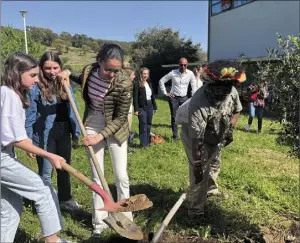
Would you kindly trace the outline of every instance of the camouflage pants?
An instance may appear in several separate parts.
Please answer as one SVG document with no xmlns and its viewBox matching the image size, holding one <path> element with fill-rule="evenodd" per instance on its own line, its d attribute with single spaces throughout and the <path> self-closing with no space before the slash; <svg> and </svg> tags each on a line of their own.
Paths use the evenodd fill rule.
<svg viewBox="0 0 300 243">
<path fill-rule="evenodd" d="M 191 164 L 193 160 L 192 155 L 192 140 L 188 134 L 188 125 L 183 123 L 180 136 L 187 156 L 189 161 L 189 174 L 190 190 L 188 194 L 188 199 L 189 215 L 193 216 L 196 215 L 200 215 L 204 213 L 204 206 L 206 201 L 207 195 L 208 190 L 216 189 L 217 185 L 216 180 L 220 171 L 221 161 L 220 156 L 220 152 L 209 164 L 208 160 L 217 148 L 217 146 L 212 146 L 208 144 L 203 144 L 203 148 L 201 154 L 201 161 L 203 161 L 202 168 L 203 176 L 203 180 L 197 184 L 195 184 L 195 177 L 193 168 L 192 164 Z"/>
<path fill-rule="evenodd" d="M 210 165 L 209 179 L 208 184 L 208 191 L 218 189 L 217 178 L 220 172 L 221 164 L 221 152 L 219 152 L 215 158 L 212 161 Z"/>
</svg>

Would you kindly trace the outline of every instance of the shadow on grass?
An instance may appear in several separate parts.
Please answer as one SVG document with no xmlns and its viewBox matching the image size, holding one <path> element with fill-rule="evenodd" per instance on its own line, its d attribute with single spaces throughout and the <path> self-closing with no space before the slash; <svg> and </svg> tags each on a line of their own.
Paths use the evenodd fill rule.
<svg viewBox="0 0 300 243">
<path fill-rule="evenodd" d="M 152 124 L 152 127 L 155 128 L 170 128 L 171 130 L 171 125 L 169 124 Z"/>
<path fill-rule="evenodd" d="M 220 235 L 227 236 L 233 236 L 242 239 L 245 237 L 250 238 L 259 238 L 256 236 L 261 234 L 258 225 L 251 224 L 247 217 L 242 213 L 232 209 L 225 210 L 219 205 L 222 199 L 218 198 L 212 198 L 207 201 L 205 208 L 205 215 L 203 223 L 198 226 L 190 226 L 188 217 L 187 216 L 187 205 L 185 201 L 176 213 L 168 226 L 169 229 L 172 229 L 180 234 L 183 232 L 187 232 L 193 229 L 198 230 L 210 226 L 211 228 L 211 235 L 214 236 Z M 154 229 L 159 226 L 179 198 L 182 192 L 175 192 L 169 189 L 159 189 L 151 185 L 143 184 L 145 185 L 135 185 L 131 186 L 131 195 L 140 194 L 146 194 L 153 203 L 153 207 L 142 211 L 136 212 L 135 215 L 139 217 L 146 218 L 146 222 L 142 229 L 145 234 L 145 240 L 147 240 L 149 235 L 153 234 Z M 181 233 L 178 231 L 183 230 Z"/>
<path fill-rule="evenodd" d="M 252 238 L 257 242 L 261 242 L 261 234 L 258 225 L 252 224 L 244 214 L 233 209 L 235 208 L 225 209 L 221 207 L 223 198 L 208 198 L 205 208 L 205 213 L 204 218 L 200 225 L 191 226 L 187 214 L 187 204 L 184 202 L 174 216 L 168 226 L 168 229 L 173 230 L 177 234 L 188 238 L 187 235 L 195 237 L 195 231 L 199 232 L 203 229 L 210 229 L 209 234 L 213 237 L 221 236 L 230 238 L 233 237 L 240 240 Z M 148 242 L 151 236 L 161 223 L 179 198 L 182 192 L 175 192 L 170 189 L 161 189 L 148 184 L 131 185 L 131 195 L 142 194 L 146 194 L 149 199 L 153 202 L 153 207 L 139 212 L 134 212 L 135 220 L 136 223 L 144 233 L 144 240 L 140 241 L 136 241 L 127 239 L 115 234 L 107 236 L 105 234 L 98 239 L 91 238 L 77 242 L 85 243 L 100 242 L 114 243 L 115 242 L 127 243 L 132 242 Z M 81 216 L 77 215 L 81 222 L 89 221 L 85 223 L 90 228 L 91 216 L 89 215 L 85 215 Z M 109 185 L 109 186 L 114 198 L 116 198 L 116 189 L 114 185 Z M 143 225 L 138 224 L 143 221 Z M 197 236 L 201 239 L 201 234 Z"/>
<path fill-rule="evenodd" d="M 92 213 L 90 212 L 88 212 L 82 209 L 73 211 L 63 210 L 61 209 L 62 216 L 68 215 L 69 216 L 74 220 L 80 222 L 85 227 L 92 229 Z"/>
<path fill-rule="evenodd" d="M 278 143 L 280 145 L 291 147 L 297 146 L 297 144 L 298 144 L 296 139 L 291 137 L 285 136 L 283 135 L 285 134 L 279 134 L 279 135 L 276 139 L 276 143 Z"/>
<path fill-rule="evenodd" d="M 36 239 L 33 239 L 33 237 L 27 234 L 23 229 L 19 228 L 18 229 L 15 236 L 14 243 L 21 243 L 19 242 L 26 243 L 37 243 L 42 242 Z"/>
</svg>

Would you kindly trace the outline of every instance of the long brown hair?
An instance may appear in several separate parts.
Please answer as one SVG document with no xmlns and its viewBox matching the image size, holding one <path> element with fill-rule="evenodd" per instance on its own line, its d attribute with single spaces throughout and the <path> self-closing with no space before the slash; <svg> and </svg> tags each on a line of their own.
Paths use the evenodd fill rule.
<svg viewBox="0 0 300 243">
<path fill-rule="evenodd" d="M 23 105 L 24 109 L 25 108 L 29 107 L 29 102 L 27 99 L 27 90 L 25 90 L 22 86 L 22 82 L 21 75 L 26 72 L 34 68 L 38 67 L 38 63 L 34 58 L 29 55 L 19 52 L 17 52 L 12 55 L 8 57 L 4 65 L 4 71 L 1 78 L 1 86 L 6 86 L 13 89 L 19 96 Z"/>
<path fill-rule="evenodd" d="M 68 100 L 67 94 L 66 93 L 63 87 L 60 83 L 57 78 L 54 80 L 50 80 L 44 75 L 43 68 L 45 62 L 48 61 L 52 61 L 58 63 L 61 69 L 62 69 L 62 63 L 60 57 L 54 52 L 45 52 L 42 56 L 40 60 L 40 69 L 41 67 L 40 81 L 38 84 L 42 92 L 43 97 L 44 97 L 50 102 L 54 101 L 53 100 L 53 95 L 57 96 L 58 97 L 63 100 Z"/>
<path fill-rule="evenodd" d="M 150 70 L 148 68 L 144 67 L 140 69 L 139 85 L 141 87 L 145 86 L 144 85 L 144 83 L 142 79 L 142 75 L 143 71 L 148 70 L 149 74 L 149 77 L 147 78 L 147 82 L 149 82 L 150 76 Z"/>
</svg>

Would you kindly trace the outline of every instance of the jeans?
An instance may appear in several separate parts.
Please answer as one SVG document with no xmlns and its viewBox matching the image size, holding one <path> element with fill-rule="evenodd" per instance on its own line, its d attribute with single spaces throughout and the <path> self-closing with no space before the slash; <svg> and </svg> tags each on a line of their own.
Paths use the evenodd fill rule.
<svg viewBox="0 0 300 243">
<path fill-rule="evenodd" d="M 70 126 L 68 122 L 54 122 L 52 128 L 49 133 L 48 137 L 45 142 L 43 149 L 47 151 L 58 155 L 62 157 L 66 160 L 66 163 L 70 164 L 71 158 L 71 145 Z M 68 201 L 72 198 L 71 191 L 70 176 L 68 172 L 64 170 L 57 170 L 57 179 L 58 197 L 60 202 Z M 52 180 L 51 181 L 52 175 L 53 167 L 50 161 L 42 157 L 37 156 L 37 161 L 38 165 L 39 173 L 45 180 L 51 184 Z"/>
<path fill-rule="evenodd" d="M 1 242 L 13 242 L 20 221 L 20 217 L 23 209 L 23 198 L 26 198 L 34 202 L 41 226 L 42 232 L 44 237 L 49 236 L 56 233 L 62 229 L 63 225 L 57 198 L 52 186 L 33 171 L 21 163 L 16 157 L 11 146 L 1 148 Z"/>
<path fill-rule="evenodd" d="M 178 110 L 179 106 L 180 106 L 189 98 L 186 96 L 181 97 L 179 96 L 172 97 L 174 98 L 169 97 L 169 103 L 171 115 L 171 124 L 172 128 L 173 138 L 177 139 L 178 137 L 178 126 L 175 122 L 176 112 Z"/>
<path fill-rule="evenodd" d="M 139 108 L 138 110 L 140 113 L 138 117 L 139 121 L 139 134 L 140 144 L 142 147 L 146 147 L 149 146 L 151 141 L 150 137 L 150 133 L 152 122 L 153 112 L 153 106 L 151 101 L 147 101 L 147 105 L 143 108 Z"/>
<path fill-rule="evenodd" d="M 113 167 L 115 182 L 117 189 L 117 193 L 118 201 L 122 199 L 130 197 L 129 184 L 129 180 L 127 172 L 127 140 L 122 144 L 120 146 L 113 136 L 108 138 L 93 146 L 93 147 L 97 160 L 102 171 L 104 174 L 104 150 L 106 145 L 107 145 L 111 156 Z M 105 126 L 105 118 L 101 111 L 97 111 L 89 109 L 87 115 L 85 128 L 88 136 L 97 135 Z M 96 210 L 103 207 L 103 201 L 101 197 L 97 194 L 93 192 L 93 201 L 92 222 L 94 229 L 100 228 L 103 221 L 109 214 L 105 211 L 100 211 Z M 90 161 L 92 170 L 92 180 L 100 186 L 102 187 L 96 170 L 94 165 L 92 161 Z M 130 219 L 132 220 L 133 218 L 131 211 L 123 213 Z"/>
<path fill-rule="evenodd" d="M 262 127 L 263 110 L 265 108 L 261 107 L 255 107 L 253 103 L 251 102 L 249 105 L 249 114 L 248 125 L 252 125 L 253 119 L 255 117 L 255 113 L 258 119 L 258 131 L 261 131 Z"/>
</svg>

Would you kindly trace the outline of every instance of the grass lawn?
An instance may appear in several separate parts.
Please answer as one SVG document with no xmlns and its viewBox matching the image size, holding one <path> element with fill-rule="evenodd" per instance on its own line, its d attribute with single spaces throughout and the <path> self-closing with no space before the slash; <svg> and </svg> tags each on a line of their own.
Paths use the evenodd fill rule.
<svg viewBox="0 0 300 243">
<path fill-rule="evenodd" d="M 209 198 L 206 205 L 206 216 L 201 227 L 187 227 L 187 214 L 186 203 L 181 207 L 170 223 L 167 231 L 169 242 L 175 241 L 173 237 L 187 236 L 191 239 L 198 239 L 201 243 L 200 238 L 207 239 L 216 239 L 220 242 L 245 242 L 241 240 L 248 238 L 256 239 L 262 233 L 273 235 L 277 233 L 286 231 L 298 214 L 299 196 L 298 198 L 299 173 L 298 160 L 288 157 L 288 148 L 277 144 L 275 134 L 270 134 L 268 129 L 280 127 L 276 124 L 272 124 L 271 120 L 265 119 L 263 125 L 263 133 L 244 132 L 243 128 L 247 122 L 247 116 L 241 116 L 236 130 L 234 134 L 234 142 L 223 150 L 222 157 L 222 168 L 218 182 L 223 190 L 229 195 L 229 199 L 215 198 Z M 134 151 L 128 157 L 128 169 L 131 185 L 131 194 L 144 193 L 153 201 L 154 206 L 146 210 L 134 213 L 136 223 L 145 233 L 146 239 L 150 232 L 155 232 L 171 208 L 188 185 L 188 164 L 181 141 L 171 141 L 170 114 L 167 101 L 157 100 L 159 111 L 154 116 L 152 132 L 166 137 L 166 142 L 159 145 L 154 145 L 147 149 L 130 148 Z M 59 234 L 63 237 L 78 242 L 93 242 L 90 238 L 92 229 L 91 224 L 92 192 L 83 184 L 76 179 L 72 177 L 72 189 L 74 198 L 84 207 L 82 212 L 74 214 L 63 213 L 65 225 L 64 230 Z M 30 208 L 24 208 L 19 231 L 16 238 L 16 242 L 37 242 L 40 236 L 40 229 L 38 219 L 32 212 Z M 72 152 L 72 165 L 90 178 L 90 168 L 84 148 L 82 146 Z M 106 179 L 115 193 L 114 182 L 110 157 L 106 152 L 105 169 Z M 122 238 L 113 241 L 117 235 L 110 229 L 106 229 L 100 242 L 121 242 Z M 36 162 L 27 158 L 24 153 L 19 151 L 18 155 L 25 163 L 36 170 Z M 137 119 L 135 118 L 133 124 L 133 131 L 138 132 Z M 80 101 L 80 112 L 83 113 L 83 103 Z M 137 136 L 132 143 L 139 144 Z M 78 101 L 81 95 L 77 92 Z M 56 187 L 55 174 L 53 180 Z M 254 120 L 255 128 L 258 121 Z M 178 243 L 180 238 L 176 238 Z"/>
</svg>

